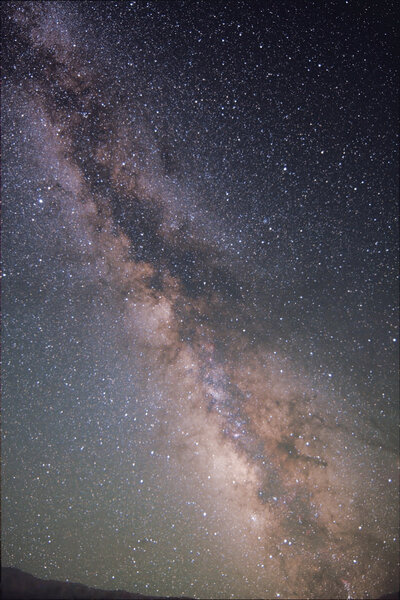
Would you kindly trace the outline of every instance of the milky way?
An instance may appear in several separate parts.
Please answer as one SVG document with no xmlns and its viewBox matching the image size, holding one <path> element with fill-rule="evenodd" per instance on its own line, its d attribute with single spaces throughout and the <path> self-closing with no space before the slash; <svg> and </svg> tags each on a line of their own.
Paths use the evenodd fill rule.
<svg viewBox="0 0 400 600">
<path fill-rule="evenodd" d="M 372 598 L 398 589 L 397 264 L 395 33 L 395 3 L 315 2 L 132 2 L 10 2 L 3 11 L 3 361 L 3 563 L 43 577 L 149 594 L 184 595 L 200 598 Z"/>
</svg>

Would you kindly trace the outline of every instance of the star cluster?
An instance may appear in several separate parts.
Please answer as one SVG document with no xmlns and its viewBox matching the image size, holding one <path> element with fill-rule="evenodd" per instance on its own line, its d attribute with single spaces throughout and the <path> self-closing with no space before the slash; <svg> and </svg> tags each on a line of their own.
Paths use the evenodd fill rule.
<svg viewBox="0 0 400 600">
<path fill-rule="evenodd" d="M 398 432 L 397 163 L 394 4 L 332 0 L 324 3 L 153 1 L 127 2 L 7 2 L 3 11 L 3 299 L 3 562 L 42 577 L 82 582 L 87 585 L 158 595 L 183 595 L 201 598 L 371 598 L 398 589 Z"/>
</svg>

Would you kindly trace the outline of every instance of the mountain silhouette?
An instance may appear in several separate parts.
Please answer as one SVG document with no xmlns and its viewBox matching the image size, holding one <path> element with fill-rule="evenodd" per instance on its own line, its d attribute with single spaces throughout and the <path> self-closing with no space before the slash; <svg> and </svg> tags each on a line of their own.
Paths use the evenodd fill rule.
<svg viewBox="0 0 400 600">
<path fill-rule="evenodd" d="M 1 596 L 3 600 L 163 600 L 178 600 L 177 598 L 161 596 L 151 596 L 128 592 L 121 590 L 105 590 L 93 588 L 77 583 L 40 579 L 35 577 L 30 574 L 13 567 L 2 567 L 1 572 Z M 185 600 L 191 600 L 189 597 Z M 182 600 L 182 596 L 178 598 Z"/>
</svg>

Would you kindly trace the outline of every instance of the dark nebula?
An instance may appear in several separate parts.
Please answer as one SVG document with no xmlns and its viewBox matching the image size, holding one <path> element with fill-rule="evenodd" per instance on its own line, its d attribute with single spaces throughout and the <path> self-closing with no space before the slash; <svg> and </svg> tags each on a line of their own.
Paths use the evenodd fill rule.
<svg viewBox="0 0 400 600">
<path fill-rule="evenodd" d="M 329 0 L 325 2 L 138 0 L 121 2 L 3 2 L 2 184 L 3 460 L 2 511 L 3 563 L 40 577 L 147 595 L 208 598 L 375 598 L 398 590 L 398 272 L 396 3 Z"/>
</svg>

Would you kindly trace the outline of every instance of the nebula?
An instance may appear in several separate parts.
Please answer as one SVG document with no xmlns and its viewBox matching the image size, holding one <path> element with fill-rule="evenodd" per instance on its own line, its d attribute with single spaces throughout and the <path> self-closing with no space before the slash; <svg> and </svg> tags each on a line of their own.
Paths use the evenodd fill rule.
<svg viewBox="0 0 400 600">
<path fill-rule="evenodd" d="M 372 306 L 368 281 L 382 282 L 380 257 L 369 264 L 369 274 L 360 285 L 356 257 L 342 283 L 326 283 L 320 262 L 343 250 L 339 244 L 321 254 L 322 242 L 337 226 L 353 245 L 346 221 L 322 216 L 320 226 L 312 220 L 324 210 L 322 202 L 306 224 L 304 207 L 292 221 L 290 206 L 284 220 L 272 192 L 255 231 L 250 199 L 231 209 L 227 175 L 212 164 L 214 149 L 232 134 L 227 124 L 203 149 L 196 101 L 184 112 L 186 80 L 194 98 L 211 97 L 212 85 L 197 73 L 199 84 L 174 74 L 181 60 L 177 49 L 168 57 L 166 26 L 184 27 L 184 11 L 190 12 L 189 26 L 199 39 L 210 16 L 185 3 L 166 3 L 112 3 L 9 2 L 4 12 L 5 68 L 3 99 L 3 258 L 4 425 L 3 562 L 40 576 L 135 592 L 204 598 L 373 598 L 398 588 L 397 454 L 394 345 L 389 337 L 379 344 L 383 321 L 394 305 L 393 297 L 381 295 L 381 308 Z M 238 157 L 229 149 L 224 159 L 233 173 Z M 113 14 L 130 10 L 129 29 Z M 350 302 L 352 284 L 359 296 L 353 307 Z M 362 327 L 356 319 L 365 302 Z M 365 339 L 375 337 L 376 351 Z M 385 216 L 393 228 L 392 211 Z"/>
</svg>

